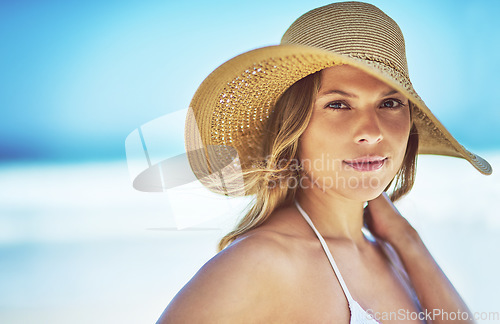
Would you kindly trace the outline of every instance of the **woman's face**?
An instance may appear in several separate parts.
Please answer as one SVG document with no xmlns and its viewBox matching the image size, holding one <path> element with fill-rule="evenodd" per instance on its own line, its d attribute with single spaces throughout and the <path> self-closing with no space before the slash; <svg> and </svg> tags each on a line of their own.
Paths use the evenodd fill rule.
<svg viewBox="0 0 500 324">
<path fill-rule="evenodd" d="M 410 116 L 408 99 L 384 83 L 357 68 L 347 65 L 326 68 L 321 73 L 321 86 L 315 100 L 311 119 L 299 142 L 299 156 L 305 171 L 312 182 L 301 183 L 301 188 L 306 189 L 311 186 L 316 186 L 325 191 L 334 193 L 353 200 L 366 201 L 376 198 L 385 188 L 400 168 L 404 157 L 410 130 Z"/>
</svg>

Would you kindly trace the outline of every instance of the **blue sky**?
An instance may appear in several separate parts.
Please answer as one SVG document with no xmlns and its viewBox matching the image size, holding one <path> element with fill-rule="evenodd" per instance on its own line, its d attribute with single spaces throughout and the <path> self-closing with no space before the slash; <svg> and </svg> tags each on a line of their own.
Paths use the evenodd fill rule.
<svg viewBox="0 0 500 324">
<path fill-rule="evenodd" d="M 303 13 L 329 1 L 184 1 L 53 1 L 0 1 L 0 160 L 25 159 L 69 161 L 121 159 L 125 157 L 124 140 L 131 131 L 145 123 L 168 113 L 187 108 L 196 88 L 211 71 L 226 60 L 247 50 L 278 43 L 287 26 Z M 377 1 L 368 1 L 374 3 L 398 22 L 405 36 L 410 74 L 416 90 L 435 114 L 460 142 L 473 151 L 500 150 L 500 137 L 497 130 L 500 120 L 500 111 L 497 106 L 498 81 L 500 56 L 500 24 L 496 14 L 500 11 L 500 1 Z"/>
</svg>

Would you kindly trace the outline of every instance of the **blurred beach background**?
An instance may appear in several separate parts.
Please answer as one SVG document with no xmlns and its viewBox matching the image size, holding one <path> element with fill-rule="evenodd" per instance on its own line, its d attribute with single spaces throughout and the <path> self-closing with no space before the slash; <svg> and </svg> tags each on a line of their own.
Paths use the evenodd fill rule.
<svg viewBox="0 0 500 324">
<path fill-rule="evenodd" d="M 245 207 L 249 200 L 217 199 L 207 194 L 190 195 L 188 190 L 174 200 L 168 194 L 139 192 L 133 188 L 125 153 L 125 138 L 141 125 L 187 108 L 198 85 L 214 69 L 229 58 L 258 47 L 277 44 L 286 28 L 302 13 L 329 2 L 323 1 L 180 2 L 147 0 L 141 1 L 21 1 L 0 1 L 0 323 L 154 323 L 174 295 L 216 251 L 217 242 Z M 367 2 L 375 4 L 398 22 L 405 36 L 410 74 L 416 90 L 446 127 L 465 147 L 489 161 L 495 170 L 492 176 L 483 176 L 464 160 L 450 157 L 419 156 L 417 179 L 413 191 L 396 205 L 419 231 L 430 251 L 473 311 L 499 313 L 500 219 L 497 204 L 500 199 L 500 111 L 497 97 L 500 54 L 500 1 L 417 1 L 376 0 Z M 193 214 L 219 216 L 180 231 L 175 211 L 180 206 L 194 207 Z M 176 156 L 182 149 L 182 127 L 178 127 L 161 149 L 166 156 Z M 182 126 L 184 120 L 174 113 L 173 117 Z"/>
</svg>

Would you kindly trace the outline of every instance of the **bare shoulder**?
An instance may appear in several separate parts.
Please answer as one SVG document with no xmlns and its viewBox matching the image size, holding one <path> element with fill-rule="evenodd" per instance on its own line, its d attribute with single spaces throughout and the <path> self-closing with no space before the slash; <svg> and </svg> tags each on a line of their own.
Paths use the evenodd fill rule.
<svg viewBox="0 0 500 324">
<path fill-rule="evenodd" d="M 254 230 L 240 238 L 207 262 L 176 296 L 168 306 L 157 323 L 229 323 L 239 322 L 243 319 L 247 322 L 262 322 L 267 317 L 274 316 L 273 311 L 277 303 L 281 303 L 287 294 L 290 281 L 294 279 L 294 274 L 290 249 L 281 236 L 272 231 L 266 230 Z"/>
</svg>

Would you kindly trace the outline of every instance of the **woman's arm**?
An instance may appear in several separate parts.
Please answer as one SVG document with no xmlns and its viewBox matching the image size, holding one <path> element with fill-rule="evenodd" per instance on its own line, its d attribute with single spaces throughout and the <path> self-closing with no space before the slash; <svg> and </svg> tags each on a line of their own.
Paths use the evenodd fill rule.
<svg viewBox="0 0 500 324">
<path fill-rule="evenodd" d="M 379 237 L 392 245 L 400 257 L 408 274 L 424 311 L 434 314 L 432 323 L 449 323 L 452 316 L 456 315 L 459 323 L 475 323 L 471 312 L 425 246 L 415 229 L 399 213 L 385 193 L 368 203 L 368 209 L 365 215 L 366 222 L 373 234 Z M 456 313 L 446 317 L 446 313 Z"/>
</svg>

